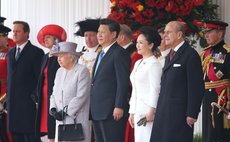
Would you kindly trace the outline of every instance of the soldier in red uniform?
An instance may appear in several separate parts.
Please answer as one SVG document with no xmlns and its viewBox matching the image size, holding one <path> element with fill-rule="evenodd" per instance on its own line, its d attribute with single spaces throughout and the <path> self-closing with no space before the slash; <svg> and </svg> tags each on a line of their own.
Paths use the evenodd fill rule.
<svg viewBox="0 0 230 142">
<path fill-rule="evenodd" d="M 205 35 L 207 42 L 210 45 L 206 48 L 205 48 L 201 55 L 205 84 L 205 89 L 206 89 L 203 102 L 203 128 L 202 132 L 203 138 L 203 142 L 229 142 L 230 138 L 230 120 L 228 120 L 226 115 L 218 108 L 213 105 L 211 106 L 212 102 L 216 103 L 222 107 L 229 110 L 230 108 L 230 85 L 229 81 L 230 77 L 230 46 L 226 45 L 224 41 L 224 37 L 228 24 L 224 22 L 215 20 L 210 20 L 205 22 Z"/>
<path fill-rule="evenodd" d="M 9 133 L 7 132 L 7 128 L 6 123 L 7 125 L 6 118 L 5 102 L 6 100 L 6 88 L 7 70 L 7 54 L 9 46 L 8 45 L 8 32 L 12 31 L 7 27 L 3 25 L 3 21 L 6 19 L 4 17 L 0 17 L 0 141 L 3 142 L 7 142 L 11 141 Z"/>
</svg>

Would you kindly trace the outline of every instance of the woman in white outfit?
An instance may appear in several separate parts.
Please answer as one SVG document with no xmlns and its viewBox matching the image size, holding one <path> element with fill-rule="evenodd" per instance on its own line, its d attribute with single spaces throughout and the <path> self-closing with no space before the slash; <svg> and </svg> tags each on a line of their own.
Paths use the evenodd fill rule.
<svg viewBox="0 0 230 142">
<path fill-rule="evenodd" d="M 160 34 L 159 36 L 158 32 L 149 27 L 144 27 L 140 29 L 140 34 L 137 39 L 137 43 L 136 46 L 138 54 L 142 55 L 143 59 L 138 60 L 135 64 L 130 76 L 131 81 L 133 89 L 132 94 L 130 101 L 130 107 L 129 111 L 130 115 L 129 117 L 129 121 L 132 127 L 134 127 L 134 132 L 135 142 L 149 142 L 151 134 L 152 128 L 153 123 L 160 89 L 160 83 L 162 71 L 162 67 L 160 63 L 157 59 L 153 54 L 159 45 L 161 41 Z M 138 126 L 137 123 L 143 117 L 146 121 L 146 126 L 143 121 L 142 126 Z"/>
<path fill-rule="evenodd" d="M 77 44 L 70 42 L 60 42 L 52 51 L 52 55 L 58 56 L 58 62 L 61 67 L 58 70 L 56 74 L 53 90 L 53 92 L 50 98 L 50 114 L 53 115 L 56 120 L 56 130 L 55 141 L 58 142 L 58 125 L 64 122 L 67 124 L 73 124 L 75 118 L 77 123 L 82 123 L 85 138 L 82 142 L 90 142 L 91 136 L 91 129 L 89 119 L 89 114 L 90 92 L 90 76 L 88 70 L 85 66 L 78 64 L 77 61 L 82 53 L 76 52 Z M 64 118 L 62 114 L 63 112 L 63 108 L 67 106 L 67 114 Z"/>
</svg>

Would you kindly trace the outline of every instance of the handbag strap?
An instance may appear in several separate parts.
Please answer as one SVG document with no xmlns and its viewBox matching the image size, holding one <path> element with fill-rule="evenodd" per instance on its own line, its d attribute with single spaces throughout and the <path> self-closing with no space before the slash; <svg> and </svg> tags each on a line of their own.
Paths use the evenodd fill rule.
<svg viewBox="0 0 230 142">
<path fill-rule="evenodd" d="M 68 106 L 67 104 L 64 108 L 63 106 L 63 112 L 64 112 L 66 113 L 62 113 L 63 117 L 64 117 L 66 118 L 67 114 Z M 66 124 L 66 120 L 65 118 L 63 121 L 63 124 Z M 74 124 L 76 124 L 76 118 L 74 118 Z M 65 115 L 66 116 L 64 116 L 64 115 Z"/>
<path fill-rule="evenodd" d="M 65 113 L 62 113 L 62 117 L 65 118 L 63 121 L 63 124 L 66 124 L 66 118 L 67 114 L 68 106 L 67 104 L 64 108 L 63 106 L 63 112 Z"/>
</svg>

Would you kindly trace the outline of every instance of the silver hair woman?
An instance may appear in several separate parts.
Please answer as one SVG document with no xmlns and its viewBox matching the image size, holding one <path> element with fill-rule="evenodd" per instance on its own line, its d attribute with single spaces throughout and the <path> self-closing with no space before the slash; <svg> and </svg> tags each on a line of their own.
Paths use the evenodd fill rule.
<svg viewBox="0 0 230 142">
<path fill-rule="evenodd" d="M 50 98 L 50 113 L 56 120 L 56 134 L 55 141 L 58 141 L 57 137 L 58 135 L 58 125 L 64 122 L 67 124 L 73 124 L 75 119 L 77 123 L 82 123 L 84 132 L 85 138 L 82 142 L 89 142 L 91 138 L 91 129 L 89 119 L 89 112 L 90 90 L 90 76 L 88 70 L 85 66 L 78 64 L 77 61 L 82 54 L 76 51 L 77 44 L 70 42 L 60 42 L 57 48 L 53 50 L 53 55 L 58 56 L 58 62 L 61 67 L 58 70 L 56 74 L 53 90 L 53 92 Z M 62 110 L 67 106 L 67 111 Z M 61 114 L 66 113 L 66 116 Z"/>
</svg>

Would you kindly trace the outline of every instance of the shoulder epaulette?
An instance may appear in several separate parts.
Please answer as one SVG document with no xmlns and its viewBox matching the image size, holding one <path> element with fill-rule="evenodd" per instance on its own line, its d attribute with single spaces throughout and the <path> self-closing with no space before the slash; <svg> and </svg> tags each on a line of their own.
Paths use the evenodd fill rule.
<svg viewBox="0 0 230 142">
<path fill-rule="evenodd" d="M 98 53 L 102 50 L 102 46 L 100 45 L 98 45 L 98 47 L 95 52 L 99 52 Z"/>
<path fill-rule="evenodd" d="M 0 51 L 3 51 L 10 48 L 8 47 L 2 47 L 1 46 Z"/>
<path fill-rule="evenodd" d="M 202 56 L 204 55 L 205 51 L 211 47 L 211 45 L 210 45 L 206 47 L 201 51 L 200 57 L 201 56 L 203 58 Z"/>
<path fill-rule="evenodd" d="M 223 48 L 227 50 L 227 54 L 228 53 L 230 52 L 230 46 L 225 44 L 223 47 Z"/>
</svg>

